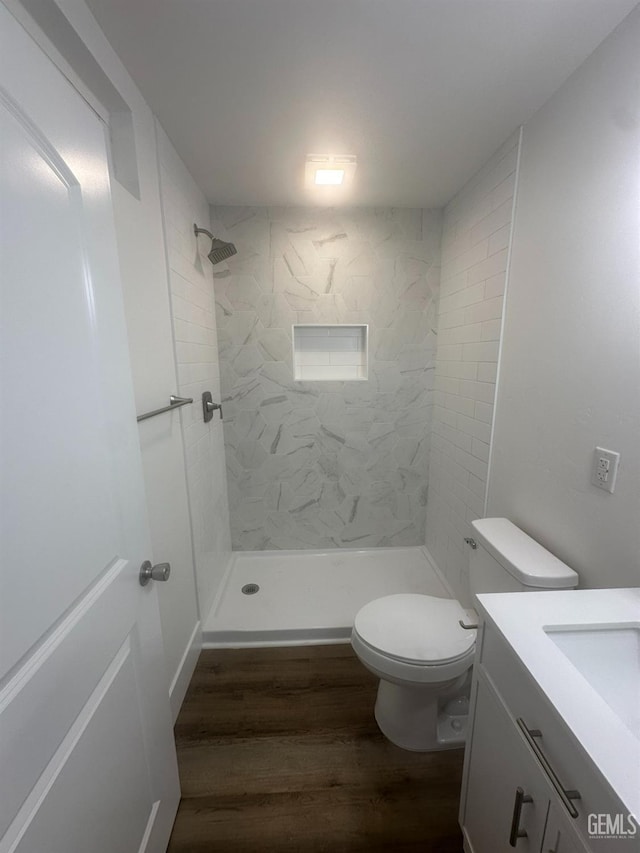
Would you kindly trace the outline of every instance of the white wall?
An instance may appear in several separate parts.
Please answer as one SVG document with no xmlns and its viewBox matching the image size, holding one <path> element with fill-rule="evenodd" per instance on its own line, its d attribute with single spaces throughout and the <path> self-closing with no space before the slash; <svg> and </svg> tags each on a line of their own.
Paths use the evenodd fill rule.
<svg viewBox="0 0 640 853">
<path fill-rule="evenodd" d="M 468 548 L 463 539 L 472 535 L 470 521 L 483 516 L 501 322 L 514 194 L 519 137 L 516 132 L 446 206 L 444 217 L 435 391 L 427 508 L 427 546 L 457 597 L 464 601 L 468 599 Z"/>
<path fill-rule="evenodd" d="M 179 393 L 194 398 L 194 404 L 181 410 L 184 436 L 199 606 L 202 617 L 206 617 L 226 569 L 231 553 L 223 431 L 223 424 L 216 412 L 212 421 L 203 423 L 201 396 L 204 391 L 211 391 L 214 401 L 220 402 L 220 387 L 213 278 L 213 268 L 207 257 L 211 243 L 205 235 L 195 238 L 193 224 L 210 229 L 209 206 L 161 127 L 157 124 L 161 193 L 169 271 Z"/>
<path fill-rule="evenodd" d="M 514 232 L 488 498 L 488 515 L 507 515 L 579 572 L 583 586 L 597 587 L 640 584 L 640 11 L 636 9 L 525 126 Z M 612 495 L 589 485 L 592 454 L 596 444 L 622 453 L 616 492 Z"/>
<path fill-rule="evenodd" d="M 170 396 L 178 387 L 173 349 L 168 283 L 160 201 L 154 117 L 83 1 L 59 0 L 59 6 L 132 111 L 140 186 L 140 199 L 135 198 L 113 179 L 112 188 L 115 220 L 137 411 L 141 412 L 168 404 Z M 172 413 L 140 423 L 140 440 L 153 551 L 148 559 L 171 562 L 172 574 L 168 584 L 155 584 L 159 600 L 168 684 L 174 716 L 179 708 L 197 656 L 200 638 L 180 416 Z"/>
</svg>

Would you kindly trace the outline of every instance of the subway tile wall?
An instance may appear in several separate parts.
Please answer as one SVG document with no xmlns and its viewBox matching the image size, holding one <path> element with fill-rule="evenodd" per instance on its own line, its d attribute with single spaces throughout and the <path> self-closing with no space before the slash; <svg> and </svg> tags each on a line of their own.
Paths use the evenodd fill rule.
<svg viewBox="0 0 640 853">
<path fill-rule="evenodd" d="M 437 354 L 427 510 L 426 545 L 457 597 L 469 605 L 468 549 L 463 539 L 472 535 L 471 521 L 484 515 L 484 500 L 487 478 L 502 314 L 520 134 L 516 132 L 446 206 L 443 227 Z"/>
<path fill-rule="evenodd" d="M 351 326 L 343 325 L 331 326 L 305 325 L 295 324 L 293 331 L 294 378 L 298 380 L 325 380 L 330 379 L 361 380 L 367 378 L 367 326 Z"/>
<path fill-rule="evenodd" d="M 215 402 L 221 398 L 213 278 L 213 269 L 207 257 L 210 244 L 205 235 L 195 239 L 193 224 L 209 229 L 209 206 L 161 127 L 157 124 L 161 195 L 168 258 L 179 395 L 193 397 L 194 404 L 180 409 L 184 438 L 188 488 L 200 613 L 202 617 L 206 617 L 231 555 L 231 549 L 223 429 L 223 424 L 216 415 L 209 424 L 203 422 L 201 400 L 202 391 L 211 391 Z"/>
<path fill-rule="evenodd" d="M 233 548 L 239 550 L 358 547 L 424 544 L 430 430 L 435 360 L 435 320 L 438 291 L 442 212 L 414 209 L 244 208 L 212 207 L 213 231 L 237 244 L 238 254 L 214 272 Z M 369 325 L 367 381 L 295 381 L 292 359 L 292 323 Z"/>
</svg>

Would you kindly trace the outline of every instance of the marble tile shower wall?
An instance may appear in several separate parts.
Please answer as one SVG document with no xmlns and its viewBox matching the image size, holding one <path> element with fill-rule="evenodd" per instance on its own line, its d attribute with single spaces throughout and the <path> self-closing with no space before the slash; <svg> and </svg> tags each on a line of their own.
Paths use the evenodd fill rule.
<svg viewBox="0 0 640 853">
<path fill-rule="evenodd" d="M 516 132 L 445 208 L 442 247 L 441 287 L 438 320 L 438 343 L 427 516 L 427 546 L 458 599 L 469 604 L 468 551 L 463 539 L 472 535 L 471 521 L 484 515 L 484 500 L 487 478 L 500 336 L 515 185 L 519 137 Z"/>
<path fill-rule="evenodd" d="M 435 324 L 439 284 L 441 211 L 394 209 L 362 210 L 245 208 L 212 208 L 212 228 L 237 245 L 238 254 L 214 272 L 228 483 L 233 549 L 242 550 L 423 545 L 436 343 Z M 294 323 L 369 324 L 369 368 L 367 381 L 293 381 L 292 327 Z"/>
</svg>

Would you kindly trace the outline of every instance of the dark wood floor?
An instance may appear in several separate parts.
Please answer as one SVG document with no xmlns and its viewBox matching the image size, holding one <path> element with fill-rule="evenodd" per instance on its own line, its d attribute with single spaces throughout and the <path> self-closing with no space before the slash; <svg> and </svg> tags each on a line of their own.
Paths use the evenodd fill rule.
<svg viewBox="0 0 640 853">
<path fill-rule="evenodd" d="M 377 851 L 420 851 L 424 853 L 460 853 L 462 845 L 457 816 L 462 764 L 462 749 L 428 754 L 406 752 L 385 741 L 372 718 L 377 682 L 355 658 L 349 645 L 309 647 L 203 651 L 175 728 L 183 794 L 168 853 L 262 853 Z"/>
</svg>

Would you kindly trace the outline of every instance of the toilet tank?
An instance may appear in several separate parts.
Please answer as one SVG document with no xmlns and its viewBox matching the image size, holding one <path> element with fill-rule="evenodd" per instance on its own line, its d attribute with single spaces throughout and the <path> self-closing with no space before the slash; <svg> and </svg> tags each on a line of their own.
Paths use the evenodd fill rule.
<svg viewBox="0 0 640 853">
<path fill-rule="evenodd" d="M 576 588 L 579 580 L 578 574 L 506 518 L 487 518 L 473 521 L 474 537 L 477 547 L 470 553 L 470 585 L 472 596 L 481 593 L 562 589 Z"/>
</svg>

